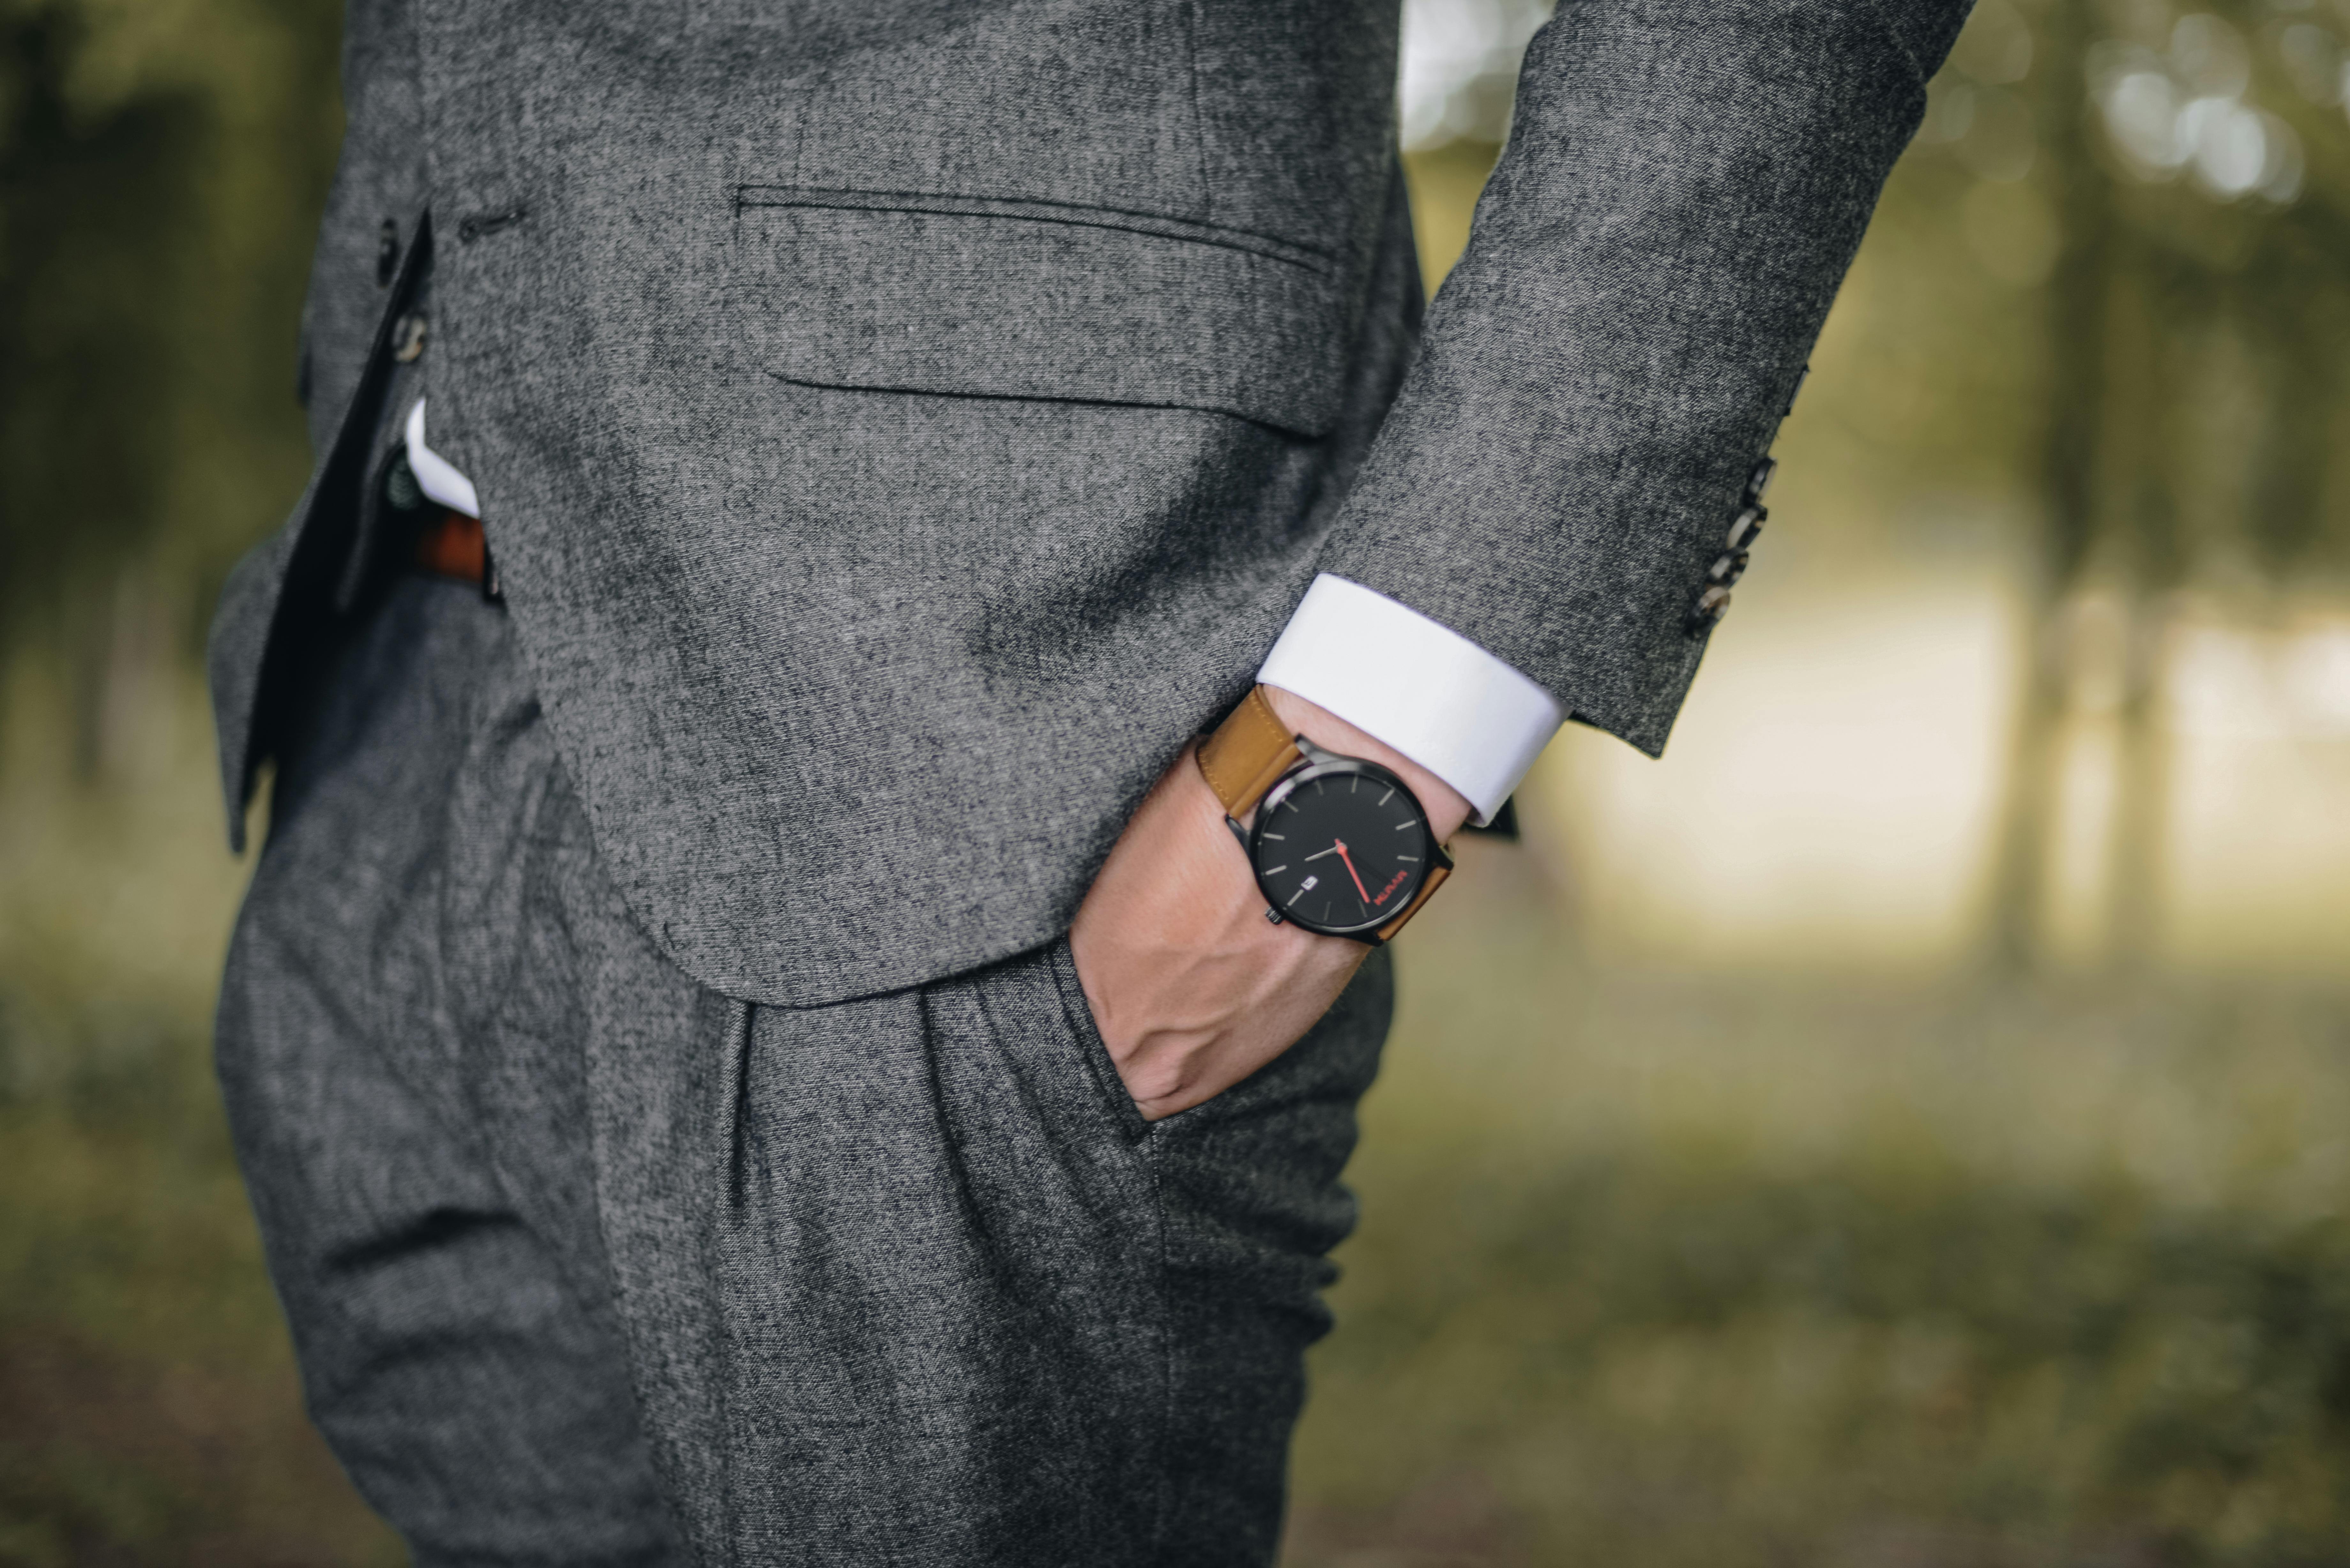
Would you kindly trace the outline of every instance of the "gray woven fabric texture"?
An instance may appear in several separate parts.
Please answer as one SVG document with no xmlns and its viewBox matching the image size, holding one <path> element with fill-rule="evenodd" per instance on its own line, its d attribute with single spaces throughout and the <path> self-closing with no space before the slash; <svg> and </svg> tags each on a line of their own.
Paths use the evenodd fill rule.
<svg viewBox="0 0 2350 1568">
<path fill-rule="evenodd" d="M 400 287 L 379 285 L 380 235 L 435 223 L 431 370 L 435 443 L 477 483 L 525 652 L 610 875 L 666 952 L 706 985 L 754 1001 L 805 1005 L 922 982 L 1037 947 L 1064 928 L 1132 805 L 1180 744 L 1233 702 L 1316 569 L 1336 569 L 1419 608 L 1521 667 L 1583 720 L 1659 749 L 1704 647 L 1688 614 L 1965 0 L 1577 0 L 1530 50 L 1513 143 L 1409 375 L 1419 292 L 1392 142 L 1396 0 L 713 0 L 690 6 L 536 0 L 351 0 L 347 69 L 352 126 L 319 245 L 306 337 L 323 480 L 234 579 L 216 622 L 213 669 L 232 801 L 283 730 L 265 662 L 300 664 L 316 599 L 293 538 L 348 533 L 353 488 L 332 478 Z"/>
<path fill-rule="evenodd" d="M 930 986 L 810 1010 L 747 1005 L 697 985 L 646 939 L 605 869 L 504 614 L 463 586 L 411 577 L 394 586 L 299 700 L 268 840 L 233 947 L 219 1028 L 222 1082 L 317 1420 L 356 1481 L 431 1564 L 708 1563 L 1030 1568 L 1272 1562 L 1305 1346 L 1326 1329 L 1326 1254 L 1354 1217 L 1339 1179 L 1388 1023 L 1391 981 L 1381 954 L 1305 1041 L 1247 1083 L 1190 1113 L 1144 1125 L 1093 1032 L 1064 943 Z"/>
<path fill-rule="evenodd" d="M 678 1556 L 642 1437 L 601 1233 L 575 971 L 595 958 L 570 946 L 556 889 L 592 874 L 593 856 L 578 841 L 502 617 L 464 587 L 414 578 L 399 587 L 358 642 L 312 679 L 316 711 L 287 746 L 272 832 L 241 913 L 223 987 L 215 1049 L 232 1128 L 301 1366 L 310 1414 L 365 1497 L 403 1532 L 422 1564 L 658 1563 Z M 658 982 L 629 1016 L 677 1008 L 690 1051 L 695 988 L 640 960 L 635 978 Z M 583 933 L 626 944 L 625 928 L 594 905 L 577 910 Z M 723 1031 L 724 1005 L 710 1012 L 707 1033 Z"/>
</svg>

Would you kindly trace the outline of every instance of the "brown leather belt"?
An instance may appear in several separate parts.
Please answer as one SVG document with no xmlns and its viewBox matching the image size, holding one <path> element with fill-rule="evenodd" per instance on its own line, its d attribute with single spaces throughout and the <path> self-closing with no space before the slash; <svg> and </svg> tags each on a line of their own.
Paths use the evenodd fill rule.
<svg viewBox="0 0 2350 1568">
<path fill-rule="evenodd" d="M 452 510 L 439 509 L 420 530 L 415 557 L 417 566 L 427 572 L 479 586 L 488 597 L 498 597 L 496 581 L 480 520 Z"/>
</svg>

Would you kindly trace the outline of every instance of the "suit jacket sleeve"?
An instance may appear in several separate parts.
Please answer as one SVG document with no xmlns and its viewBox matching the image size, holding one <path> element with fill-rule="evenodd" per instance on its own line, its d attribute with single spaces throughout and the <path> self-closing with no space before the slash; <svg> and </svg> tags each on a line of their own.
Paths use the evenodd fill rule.
<svg viewBox="0 0 2350 1568">
<path fill-rule="evenodd" d="M 1467 251 L 1431 304 L 1419 356 L 1319 563 L 1450 626 L 1534 679 L 1573 716 L 1659 753 L 1706 641 L 1690 616 L 1757 462 L 1767 449 L 1887 176 L 1922 116 L 1925 82 L 1954 41 L 1970 0 L 1567 0 L 1528 48 L 1510 143 L 1478 204 Z"/>
</svg>

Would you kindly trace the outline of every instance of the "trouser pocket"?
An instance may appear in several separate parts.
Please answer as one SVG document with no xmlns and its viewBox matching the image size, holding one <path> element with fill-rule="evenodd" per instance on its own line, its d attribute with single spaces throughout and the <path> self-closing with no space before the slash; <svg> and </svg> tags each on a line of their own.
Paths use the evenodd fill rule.
<svg viewBox="0 0 2350 1568">
<path fill-rule="evenodd" d="M 1128 1091 L 1096 1021 L 1077 971 L 1069 940 L 1065 934 L 1036 956 L 1036 967 L 1054 987 L 1076 1055 L 1095 1087 L 1111 1124 L 1131 1143 L 1139 1144 L 1149 1136 L 1150 1125 Z"/>
<path fill-rule="evenodd" d="M 786 1539 L 805 1563 L 1123 1564 L 1149 1562 L 1160 1515 L 1167 1367 L 1158 1202 L 1139 1123 L 1103 1084 L 1106 1056 L 1070 1014 L 1048 950 L 925 987 L 814 1009 L 754 1008 L 746 1033 L 719 1248 L 731 1516 L 744 1561 L 760 1540 Z"/>
<path fill-rule="evenodd" d="M 799 1563 L 1083 1564 L 1270 1563 L 1278 1537 L 1286 1440 L 1301 1398 L 1303 1349 L 1320 1330 L 1326 1251 L 1345 1232 L 1353 1207 L 1337 1180 L 1387 1018 L 1383 960 L 1290 1054 L 1203 1107 L 1147 1125 L 1125 1092 L 1085 1006 L 1065 944 L 920 988 L 814 1009 L 751 1008 L 734 1046 L 726 1166 L 713 1239 L 719 1331 L 665 1363 L 698 1382 L 723 1435 L 723 1520 L 737 1560 L 772 1560 L 781 1541 Z"/>
</svg>

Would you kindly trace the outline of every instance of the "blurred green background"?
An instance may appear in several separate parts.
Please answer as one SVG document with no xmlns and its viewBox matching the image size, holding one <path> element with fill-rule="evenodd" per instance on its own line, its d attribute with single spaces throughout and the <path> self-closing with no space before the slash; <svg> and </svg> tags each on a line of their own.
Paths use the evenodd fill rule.
<svg viewBox="0 0 2350 1568">
<path fill-rule="evenodd" d="M 2350 1564 L 2350 0 L 1982 0 L 1889 191 L 1782 441 L 1774 521 L 1662 763 L 1580 731 L 1563 736 L 1523 794 L 1524 845 L 1484 846 L 1400 954 L 1404 1010 L 1353 1175 L 1366 1203 L 1296 1451 L 1296 1568 L 1517 1564 Z M 205 1036 L 215 970 L 244 871 L 223 849 L 198 666 L 204 616 L 229 562 L 291 503 L 307 465 L 291 388 L 301 275 L 335 149 L 337 6 L 328 0 L 0 0 L 0 1564 L 399 1562 L 309 1431 L 212 1089 Z M 1510 71 L 1541 11 L 1527 0 L 1411 0 L 1399 106 L 1431 282 L 1455 254 L 1507 119 Z"/>
</svg>

